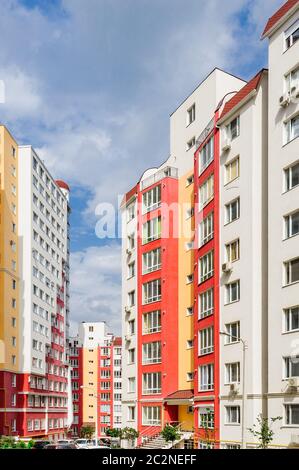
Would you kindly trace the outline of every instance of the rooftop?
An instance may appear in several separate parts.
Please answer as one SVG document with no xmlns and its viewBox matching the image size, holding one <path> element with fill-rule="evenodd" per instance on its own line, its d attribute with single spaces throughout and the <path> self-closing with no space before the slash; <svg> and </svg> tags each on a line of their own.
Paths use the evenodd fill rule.
<svg viewBox="0 0 299 470">
<path fill-rule="evenodd" d="M 270 31 L 271 30 L 278 24 L 281 19 L 293 9 L 296 5 L 299 6 L 299 0 L 288 0 L 287 2 L 283 4 L 281 8 L 272 15 L 268 21 L 262 35 L 262 38 L 266 37 Z"/>
</svg>

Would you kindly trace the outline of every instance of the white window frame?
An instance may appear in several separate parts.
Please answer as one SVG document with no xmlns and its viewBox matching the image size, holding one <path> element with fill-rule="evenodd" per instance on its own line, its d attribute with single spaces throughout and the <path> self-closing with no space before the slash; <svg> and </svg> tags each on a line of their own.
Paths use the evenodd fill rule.
<svg viewBox="0 0 299 470">
<path fill-rule="evenodd" d="M 162 414 L 161 406 L 143 406 L 142 409 L 142 425 L 145 426 L 161 426 L 161 422 Z"/>
<path fill-rule="evenodd" d="M 213 314 L 214 312 L 214 290 L 215 289 L 211 288 L 199 294 L 198 299 L 198 303 L 199 311 L 198 318 L 199 320 L 207 317 Z"/>
<path fill-rule="evenodd" d="M 292 213 L 285 216 L 284 217 L 284 238 L 285 240 L 293 237 L 299 234 L 299 214 L 299 210 L 297 210 Z M 294 232 L 292 231 L 293 227 L 294 217 L 297 217 L 298 219 L 298 231 L 296 232 Z"/>
<path fill-rule="evenodd" d="M 199 282 L 202 283 L 213 276 L 214 272 L 214 252 L 215 251 L 211 250 L 199 259 L 199 263 L 198 267 L 199 271 Z"/>
<path fill-rule="evenodd" d="M 285 333 L 289 333 L 299 331 L 299 306 L 295 306 L 284 309 L 283 314 L 283 332 Z M 294 314 L 298 315 L 298 326 L 297 328 L 293 328 L 293 316 Z"/>
<path fill-rule="evenodd" d="M 199 228 L 200 240 L 200 248 L 204 245 L 214 237 L 214 213 L 213 211 L 207 215 L 202 221 L 200 224 Z"/>
<path fill-rule="evenodd" d="M 240 280 L 236 280 L 229 283 L 225 284 L 225 305 L 229 305 L 240 301 Z M 237 291 L 237 295 L 236 299 L 232 300 L 232 289 L 235 284 L 237 288 L 236 293 Z"/>
<path fill-rule="evenodd" d="M 200 366 L 199 367 L 198 375 L 199 379 L 199 382 L 198 387 L 200 392 L 206 391 L 210 391 L 214 390 L 214 365 L 212 362 L 211 364 L 207 364 Z"/>
<path fill-rule="evenodd" d="M 232 263 L 238 261 L 240 258 L 240 242 L 239 238 L 230 242 L 225 245 L 226 250 L 225 251 L 226 257 L 226 261 Z M 236 251 L 237 257 L 234 259 L 232 258 L 233 248 L 234 245 L 236 245 Z"/>
<path fill-rule="evenodd" d="M 214 197 L 214 174 L 211 174 L 204 182 L 199 188 L 199 192 L 200 198 L 199 197 L 200 202 L 199 206 L 199 210 L 201 210 L 207 205 L 211 202 Z"/>
<path fill-rule="evenodd" d="M 239 384 L 240 382 L 240 362 L 232 362 L 234 363 L 229 363 L 225 364 L 225 383 L 226 385 L 235 384 Z M 235 381 L 233 378 L 233 377 L 236 373 L 237 378 Z M 236 367 L 236 371 L 232 370 Z"/>
<path fill-rule="evenodd" d="M 155 249 L 147 252 L 143 254 L 142 263 L 143 270 L 143 274 L 147 274 L 158 270 L 161 269 L 161 255 L 162 257 L 161 251 L 161 247 L 159 247 Z"/>
<path fill-rule="evenodd" d="M 225 225 L 229 224 L 239 219 L 240 217 L 240 197 L 238 197 L 236 198 L 225 205 Z M 237 215 L 233 220 L 232 215 L 232 208 L 234 204 L 237 204 Z"/>
<path fill-rule="evenodd" d="M 162 392 L 162 379 L 161 372 L 151 372 L 149 373 L 144 373 L 142 377 L 142 395 L 154 395 L 161 394 Z"/>
<path fill-rule="evenodd" d="M 241 424 L 241 410 L 240 406 L 236 405 L 232 406 L 225 406 L 225 424 L 230 425 L 236 425 L 236 426 Z M 234 420 L 232 420 L 233 415 L 232 413 L 234 409 L 236 412 L 236 421 Z"/>
<path fill-rule="evenodd" d="M 291 403 L 293 404 L 284 404 L 284 406 L 285 426 L 298 427 L 299 427 L 299 420 L 298 423 L 294 423 L 292 419 L 292 411 L 293 407 L 299 407 L 299 404 L 295 404 Z"/>
<path fill-rule="evenodd" d="M 160 332 L 162 327 L 161 321 L 162 321 L 161 311 L 159 310 L 154 310 L 156 311 L 147 312 L 143 314 L 143 325 L 142 327 L 143 335 L 151 334 Z"/>
<path fill-rule="evenodd" d="M 298 183 L 294 185 L 291 185 L 291 182 L 293 178 L 293 170 L 295 167 L 298 171 L 299 174 L 299 161 L 296 162 L 290 166 L 284 169 L 284 192 L 287 192 L 299 186 L 299 177 L 298 179 Z"/>
<path fill-rule="evenodd" d="M 144 245 L 153 241 L 161 238 L 161 215 L 150 220 L 143 224 L 142 237 L 142 244 Z"/>
<path fill-rule="evenodd" d="M 294 262 L 299 263 L 299 257 L 297 257 L 288 261 L 284 262 L 284 286 L 288 286 L 299 282 L 299 275 L 298 278 L 294 280 L 290 278 L 292 278 L 293 268 L 292 270 L 293 264 Z"/>
<path fill-rule="evenodd" d="M 225 165 L 225 185 L 226 185 L 236 180 L 240 175 L 240 157 L 238 156 L 234 158 Z M 232 176 L 232 169 L 234 164 L 236 164 L 237 171 L 237 175 L 233 177 Z"/>
<path fill-rule="evenodd" d="M 295 139 L 299 137 L 299 114 L 297 114 L 297 115 L 284 122 L 284 143 L 285 145 L 291 142 Z M 294 133 L 296 129 L 297 133 Z"/>
<path fill-rule="evenodd" d="M 294 42 L 294 38 L 293 36 L 295 32 L 299 29 L 299 20 L 296 20 L 285 32 L 284 50 L 286 51 L 296 43 L 297 41 Z"/>
<path fill-rule="evenodd" d="M 286 380 L 292 378 L 299 377 L 299 355 L 291 357 L 293 356 L 284 357 L 283 360 L 283 379 Z M 298 369 L 297 374 L 294 374 L 293 366 L 294 367 Z"/>
<path fill-rule="evenodd" d="M 162 346 L 161 341 L 156 341 L 152 342 L 146 343 L 142 345 L 142 364 L 144 365 L 161 363 L 162 361 Z"/>
<path fill-rule="evenodd" d="M 233 321 L 235 322 L 231 322 L 225 325 L 225 328 L 227 335 L 225 335 L 225 345 L 229 345 L 236 344 L 240 342 L 240 321 Z M 233 334 L 232 329 L 233 325 L 234 327 L 236 324 L 237 333 L 235 334 Z"/>
<path fill-rule="evenodd" d="M 201 356 L 207 355 L 213 353 L 214 349 L 214 329 L 213 325 L 198 331 L 198 355 Z"/>
<path fill-rule="evenodd" d="M 203 173 L 207 167 L 211 164 L 214 159 L 214 136 L 212 136 L 206 143 L 202 148 L 200 152 L 199 165 L 199 174 Z"/>
<path fill-rule="evenodd" d="M 155 279 L 155 280 L 147 282 L 148 283 L 143 284 L 143 305 L 148 305 L 148 304 L 157 302 L 161 300 L 162 292 L 162 284 L 161 279 Z"/>
<path fill-rule="evenodd" d="M 233 118 L 230 122 L 226 127 L 225 129 L 226 131 L 226 138 L 232 141 L 240 135 L 240 116 L 236 116 L 238 117 Z M 233 135 L 232 130 L 232 126 L 235 121 L 236 121 L 236 133 L 237 134 Z"/>
<path fill-rule="evenodd" d="M 151 211 L 158 209 L 161 205 L 161 184 L 152 188 L 148 191 L 144 193 L 143 192 L 142 201 L 142 213 L 145 214 Z"/>
<path fill-rule="evenodd" d="M 187 109 L 186 122 L 186 127 L 187 127 L 195 121 L 196 117 L 196 104 L 194 103 Z"/>
</svg>

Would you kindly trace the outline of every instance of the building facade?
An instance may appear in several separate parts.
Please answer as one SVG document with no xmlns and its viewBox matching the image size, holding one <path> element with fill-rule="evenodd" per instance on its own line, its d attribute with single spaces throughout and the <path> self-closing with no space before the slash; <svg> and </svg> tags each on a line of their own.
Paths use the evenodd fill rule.
<svg viewBox="0 0 299 470">
<path fill-rule="evenodd" d="M 166 423 L 178 423 L 186 431 L 192 431 L 196 448 L 211 446 L 229 448 L 248 447 L 255 440 L 248 429 L 257 423 L 258 417 L 279 418 L 274 424 L 274 445 L 286 446 L 299 442 L 298 393 L 299 386 L 298 349 L 299 214 L 297 189 L 299 180 L 298 140 L 299 132 L 299 0 L 289 0 L 270 18 L 262 37 L 269 37 L 269 70 L 263 69 L 247 82 L 215 69 L 170 117 L 170 157 L 161 167 L 147 170 L 132 190 L 127 193 L 121 204 L 123 233 L 122 263 L 123 275 L 123 361 L 125 369 L 123 411 L 123 423 L 135 426 L 142 438 L 156 435 Z"/>
<path fill-rule="evenodd" d="M 74 418 L 72 426 L 72 433 L 74 437 L 78 437 L 82 427 L 89 426 L 94 428 L 99 437 L 105 437 L 108 429 L 121 428 L 122 379 L 122 353 L 121 338 L 115 337 L 107 331 L 107 327 L 104 322 L 80 323 L 77 337 L 70 338 L 68 351 L 71 369 L 72 395 Z"/>
<path fill-rule="evenodd" d="M 4 244 L 10 246 L 11 254 L 7 250 L 3 259 L 9 259 L 16 279 L 10 280 L 15 294 L 12 299 L 5 293 L 9 291 L 9 285 L 1 298 L 10 301 L 11 305 L 5 307 L 1 320 L 5 324 L 4 333 L 9 334 L 12 328 L 15 333 L 12 338 L 6 337 L 4 343 L 6 361 L 14 362 L 15 367 L 13 376 L 4 375 L 1 390 L 0 419 L 0 434 L 8 435 L 24 438 L 37 438 L 47 436 L 53 440 L 64 436 L 70 424 L 70 411 L 68 407 L 68 378 L 69 374 L 66 353 L 66 340 L 68 332 L 69 263 L 69 189 L 65 182 L 55 181 L 32 147 L 22 147 L 12 142 L 8 132 L 3 128 L 4 143 L 11 149 L 2 154 L 4 167 L 10 166 L 10 174 L 14 181 L 7 181 L 4 189 L 3 200 L 14 196 L 15 200 L 9 202 L 12 215 L 7 214 L 5 223 Z M 7 266 L 3 271 L 6 277 L 11 274 Z M 10 372 L 9 363 L 4 367 Z M 16 240 L 8 232 L 9 227 Z M 10 162 L 11 156 L 16 163 Z M 11 346 L 15 351 L 11 355 Z"/>
</svg>

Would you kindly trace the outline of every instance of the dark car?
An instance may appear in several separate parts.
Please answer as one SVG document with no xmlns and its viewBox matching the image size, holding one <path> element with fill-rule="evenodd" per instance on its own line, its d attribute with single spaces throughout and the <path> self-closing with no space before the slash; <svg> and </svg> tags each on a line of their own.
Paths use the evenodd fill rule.
<svg viewBox="0 0 299 470">
<path fill-rule="evenodd" d="M 45 446 L 44 449 L 49 450 L 58 450 L 73 449 L 77 449 L 77 446 L 75 444 L 69 443 L 71 444 L 50 444 Z"/>
<path fill-rule="evenodd" d="M 44 449 L 45 447 L 46 446 L 50 444 L 50 441 L 44 440 L 36 440 L 33 445 L 32 449 Z"/>
</svg>

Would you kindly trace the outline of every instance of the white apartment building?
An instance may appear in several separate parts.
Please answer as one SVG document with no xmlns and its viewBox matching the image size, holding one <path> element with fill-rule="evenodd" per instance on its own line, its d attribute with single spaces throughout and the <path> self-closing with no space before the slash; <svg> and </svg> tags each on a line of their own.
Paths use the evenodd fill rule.
<svg viewBox="0 0 299 470">
<path fill-rule="evenodd" d="M 276 444 L 288 445 L 292 442 L 299 442 L 299 299 L 299 138 L 299 1 L 289 1 L 269 22 L 263 36 L 269 38 L 269 182 L 268 197 L 269 205 L 268 216 L 269 268 L 268 341 L 268 414 L 271 419 L 281 415 L 282 420 L 275 423 L 274 427 Z"/>
</svg>

